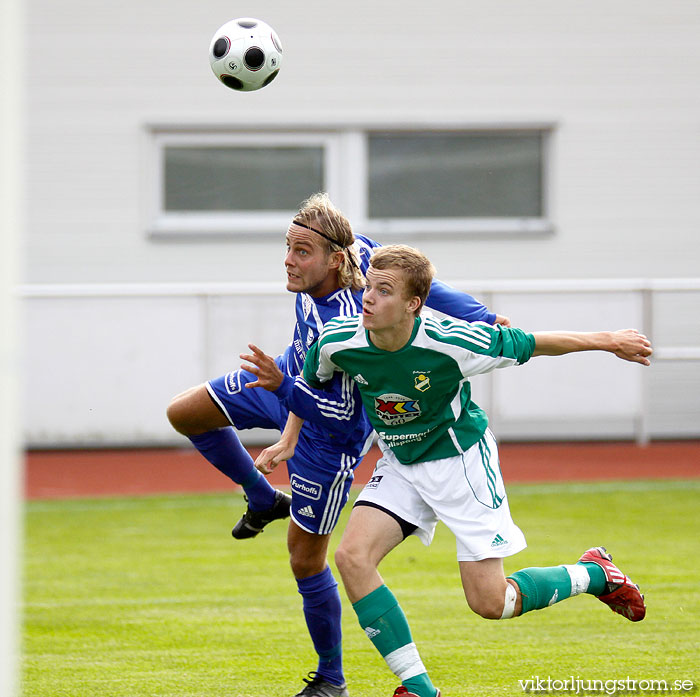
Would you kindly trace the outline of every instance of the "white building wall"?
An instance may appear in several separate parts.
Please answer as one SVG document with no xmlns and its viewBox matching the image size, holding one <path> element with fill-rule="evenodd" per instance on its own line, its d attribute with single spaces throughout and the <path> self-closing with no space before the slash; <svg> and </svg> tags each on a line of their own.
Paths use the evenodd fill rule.
<svg viewBox="0 0 700 697">
<path fill-rule="evenodd" d="M 431 237 L 410 240 L 430 255 L 443 279 L 486 281 L 514 279 L 677 278 L 700 276 L 700 5 L 694 0 L 590 0 L 505 0 L 499 3 L 471 0 L 439 0 L 427 6 L 391 1 L 328 3 L 311 0 L 300 5 L 276 0 L 236 6 L 217 0 L 201 4 L 174 0 L 166 5 L 149 0 L 94 4 L 81 0 L 27 0 L 26 152 L 27 227 L 23 281 L 29 287 L 39 284 L 193 282 L 280 282 L 283 241 L 255 236 L 200 240 L 155 239 L 147 234 L 145 161 L 148 124 L 309 125 L 368 123 L 405 124 L 446 121 L 463 125 L 540 122 L 554 123 L 548 195 L 554 231 L 548 235 Z M 208 66 L 207 49 L 214 30 L 233 15 L 262 17 L 276 28 L 285 46 L 281 77 L 260 93 L 236 94 L 217 84 Z M 129 394 L 105 401 L 102 421 L 80 421 L 81 394 L 55 401 L 54 410 L 42 411 L 39 397 L 27 391 L 27 442 L 41 444 L 148 440 L 140 426 L 153 412 L 134 414 L 134 423 L 123 423 L 107 413 L 129 403 Z M 179 307 L 151 308 L 161 327 L 156 341 L 140 348 L 134 362 L 148 390 L 150 366 L 187 378 L 198 328 L 189 323 L 190 300 L 183 298 Z M 91 362 L 104 341 L 115 364 L 121 360 L 112 317 L 129 317 L 129 304 L 111 305 L 87 313 L 93 345 L 60 356 L 65 369 L 89 383 Z M 44 322 L 50 323 L 53 346 L 71 346 L 73 303 L 30 311 L 28 337 L 35 342 Z M 563 325 L 566 309 L 554 312 L 546 301 L 531 314 L 516 300 L 495 308 L 520 324 L 539 318 L 537 329 Z M 658 403 L 674 405 L 674 390 L 686 379 L 698 381 L 696 362 L 657 384 Z M 27 363 L 28 381 L 51 370 L 45 352 L 37 351 Z M 682 301 L 681 321 L 697 322 L 697 295 Z M 275 343 L 283 345 L 290 332 L 281 324 Z M 119 389 L 117 368 L 104 381 Z M 173 393 L 187 380 L 172 379 Z"/>
</svg>

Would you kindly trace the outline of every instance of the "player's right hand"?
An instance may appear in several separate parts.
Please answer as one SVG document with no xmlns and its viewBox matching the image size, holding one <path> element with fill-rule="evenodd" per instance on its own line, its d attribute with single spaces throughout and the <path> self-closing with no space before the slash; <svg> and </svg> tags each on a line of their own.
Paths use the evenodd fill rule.
<svg viewBox="0 0 700 697">
<path fill-rule="evenodd" d="M 507 327 L 511 327 L 511 321 L 509 317 L 496 314 L 496 318 L 494 324 L 503 326 Z"/>
<path fill-rule="evenodd" d="M 245 388 L 261 387 L 269 391 L 274 391 L 278 389 L 282 383 L 284 375 L 278 367 L 273 357 L 266 354 L 259 348 L 253 344 L 248 344 L 253 354 L 240 354 L 240 358 L 250 363 L 251 365 L 242 364 L 241 368 L 252 373 L 257 377 L 256 381 L 250 382 L 245 384 Z"/>
</svg>

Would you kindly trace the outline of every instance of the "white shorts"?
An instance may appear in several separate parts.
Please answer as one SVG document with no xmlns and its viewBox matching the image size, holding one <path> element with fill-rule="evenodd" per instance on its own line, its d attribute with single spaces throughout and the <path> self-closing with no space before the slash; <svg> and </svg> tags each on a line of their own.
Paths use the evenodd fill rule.
<svg viewBox="0 0 700 697">
<path fill-rule="evenodd" d="M 457 560 L 462 561 L 477 561 L 482 559 L 508 557 L 527 547 L 523 533 L 512 520 L 499 464 L 497 443 L 488 429 L 482 439 L 462 455 L 410 465 L 401 465 L 391 450 L 380 441 L 382 455 L 371 478 L 358 497 L 357 502 L 368 502 L 386 510 L 417 527 L 414 533 L 427 547 L 431 542 L 439 519 L 455 534 L 457 545 Z"/>
</svg>

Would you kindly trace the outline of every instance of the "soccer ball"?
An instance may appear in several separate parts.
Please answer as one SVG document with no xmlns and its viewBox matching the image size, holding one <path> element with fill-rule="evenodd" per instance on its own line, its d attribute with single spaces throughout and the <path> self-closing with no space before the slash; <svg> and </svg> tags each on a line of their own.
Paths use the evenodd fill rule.
<svg viewBox="0 0 700 697">
<path fill-rule="evenodd" d="M 211 67 L 216 77 L 226 86 L 237 91 L 255 91 L 267 85 L 278 75 L 282 58 L 282 46 L 276 32 L 266 23 L 254 18 L 239 18 L 230 21 L 221 26 L 214 35 L 210 44 L 209 57 Z"/>
</svg>

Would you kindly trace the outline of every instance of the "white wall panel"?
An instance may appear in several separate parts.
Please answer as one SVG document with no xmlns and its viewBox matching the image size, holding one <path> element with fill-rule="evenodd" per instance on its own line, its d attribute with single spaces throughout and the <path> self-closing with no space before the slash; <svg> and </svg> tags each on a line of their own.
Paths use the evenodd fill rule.
<svg viewBox="0 0 700 697">
<path fill-rule="evenodd" d="M 165 416 L 166 405 L 174 394 L 204 380 L 203 363 L 204 330 L 197 298 L 178 298 L 177 302 L 164 298 L 98 298 L 35 298 L 25 304 L 26 343 L 24 396 L 26 441 L 34 446 L 145 444 L 170 436 L 170 428 Z"/>
<path fill-rule="evenodd" d="M 667 362 L 655 365 L 649 376 L 651 396 L 649 417 L 655 437 L 662 438 L 690 437 L 697 438 L 700 431 L 700 360 L 689 361 Z"/>
<path fill-rule="evenodd" d="M 214 377 L 239 368 L 241 364 L 240 353 L 249 353 L 248 344 L 253 343 L 270 355 L 280 355 L 291 340 L 294 326 L 294 296 L 281 290 L 279 294 L 263 296 L 252 294 L 243 298 L 222 296 L 214 298 L 210 304 L 208 321 L 211 339 L 209 360 L 210 370 L 208 377 Z"/>
<path fill-rule="evenodd" d="M 633 437 L 635 424 L 640 412 L 642 367 L 623 362 L 608 354 L 575 354 L 561 357 L 536 357 L 520 368 L 499 371 L 494 374 L 494 401 L 493 420 L 502 436 L 535 439 L 545 439 L 562 436 L 562 426 L 569 435 L 597 432 L 601 436 Z M 506 308 L 514 324 L 530 331 L 562 330 L 583 331 L 613 330 L 631 327 L 642 327 L 640 295 L 629 292 L 605 293 L 585 292 L 560 294 L 526 293 L 499 296 L 499 301 Z"/>
<path fill-rule="evenodd" d="M 137 294 L 118 297 L 101 294 L 90 297 L 59 295 L 55 297 L 31 297 L 25 303 L 25 332 L 28 339 L 25 357 L 25 442 L 33 447 L 123 445 L 182 444 L 186 441 L 172 430 L 164 413 L 173 395 L 241 366 L 240 353 L 248 352 L 247 345 L 251 341 L 275 356 L 282 352 L 291 338 L 293 327 L 293 296 L 281 290 L 276 294 L 229 296 L 199 294 L 152 297 Z M 269 440 L 272 436 L 256 431 L 252 440 Z"/>
<path fill-rule="evenodd" d="M 228 2 L 158 2 L 89 3 L 85 0 L 26 0 L 25 44 L 42 48 L 35 79 L 26 79 L 25 237 L 21 282 L 31 285 L 244 282 L 283 283 L 283 240 L 253 235 L 219 239 L 156 239 L 147 235 L 147 126 L 156 123 L 244 128 L 264 124 L 281 128 L 374 124 L 409 126 L 443 121 L 459 125 L 539 122 L 554 125 L 548 186 L 552 234 L 423 236 L 409 240 L 430 255 L 441 277 L 496 282 L 556 279 L 697 277 L 700 257 L 700 90 L 700 4 L 694 0 L 591 0 L 504 0 L 438 0 L 427 7 L 395 0 L 347 3 L 266 1 L 247 10 L 270 22 L 281 36 L 286 55 L 279 79 L 259 93 L 237 94 L 217 83 L 208 65 L 207 50 L 213 31 L 238 11 Z M 266 296 L 241 307 L 219 297 L 204 312 L 197 299 L 32 299 L 25 301 L 28 342 L 25 399 L 27 442 L 34 444 L 164 442 L 172 438 L 163 410 L 172 393 L 227 369 L 250 337 L 277 351 L 289 340 L 290 297 L 278 301 Z M 664 433 L 694 433 L 696 406 L 689 396 L 698 363 L 659 369 L 640 398 L 630 377 L 638 368 L 595 357 L 571 357 L 477 381 L 479 401 L 492 409 L 500 434 L 568 433 L 555 419 L 563 408 L 598 433 L 607 426 L 611 437 L 633 431 L 637 398 L 663 405 Z M 566 293 L 560 298 L 500 294 L 492 306 L 527 327 L 591 327 L 597 319 L 640 318 L 635 299 L 593 297 L 594 314 Z M 675 321 L 697 325 L 697 297 L 662 299 L 655 295 L 659 337 L 679 347 L 685 340 Z M 595 374 L 594 390 L 584 375 Z M 596 403 L 607 408 L 597 419 Z"/>
</svg>

